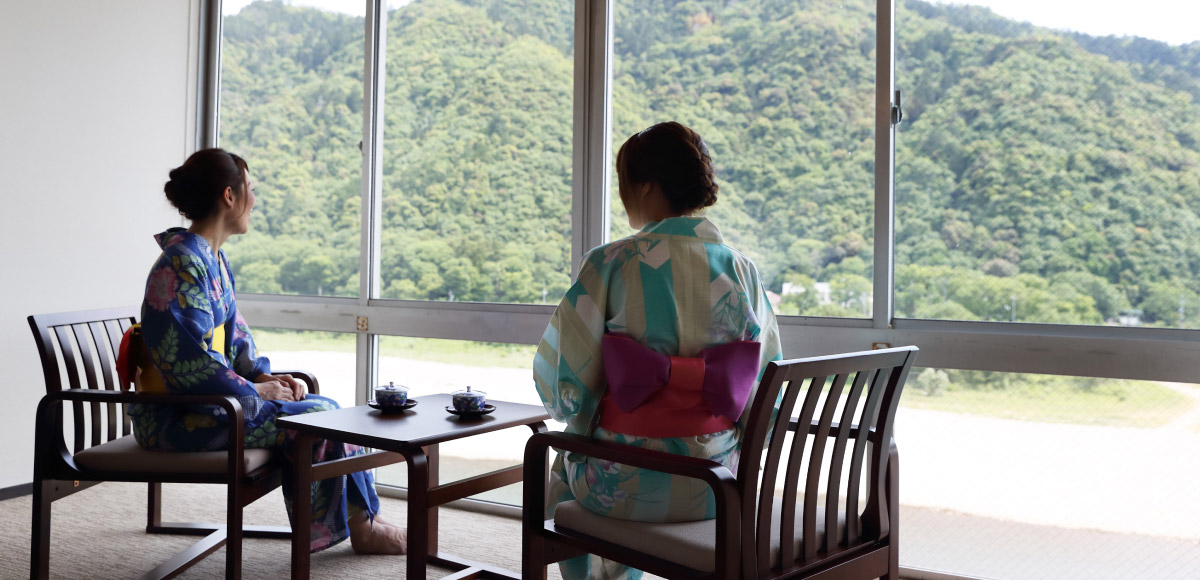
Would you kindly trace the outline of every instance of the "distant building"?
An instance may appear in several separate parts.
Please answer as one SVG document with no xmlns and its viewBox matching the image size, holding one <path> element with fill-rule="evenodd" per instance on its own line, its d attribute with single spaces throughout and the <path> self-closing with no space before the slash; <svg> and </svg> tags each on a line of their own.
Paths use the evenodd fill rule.
<svg viewBox="0 0 1200 580">
<path fill-rule="evenodd" d="M 827 304 L 831 302 L 830 284 L 826 282 L 817 282 L 813 284 L 818 297 L 818 304 Z M 782 284 L 781 293 L 785 296 L 791 294 L 803 294 L 808 290 L 802 285 L 785 282 Z"/>
<path fill-rule="evenodd" d="M 768 290 L 765 291 L 767 297 L 770 304 L 774 310 L 778 311 L 782 301 L 782 295 Z M 784 286 L 787 286 L 786 282 Z"/>
<path fill-rule="evenodd" d="M 1119 325 L 1130 327 L 1140 326 L 1143 313 L 1143 310 L 1138 309 L 1120 311 L 1117 318 Z"/>
</svg>

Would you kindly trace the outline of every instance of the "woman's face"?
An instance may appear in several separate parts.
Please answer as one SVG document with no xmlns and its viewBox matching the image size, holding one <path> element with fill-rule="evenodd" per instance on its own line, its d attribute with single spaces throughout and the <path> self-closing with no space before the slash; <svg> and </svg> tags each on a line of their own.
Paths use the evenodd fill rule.
<svg viewBox="0 0 1200 580">
<path fill-rule="evenodd" d="M 253 185 L 247 171 L 244 175 L 243 194 L 241 197 L 241 211 L 236 218 L 236 227 L 235 231 L 239 233 L 246 233 L 249 228 L 249 223 L 256 201 Z"/>
</svg>

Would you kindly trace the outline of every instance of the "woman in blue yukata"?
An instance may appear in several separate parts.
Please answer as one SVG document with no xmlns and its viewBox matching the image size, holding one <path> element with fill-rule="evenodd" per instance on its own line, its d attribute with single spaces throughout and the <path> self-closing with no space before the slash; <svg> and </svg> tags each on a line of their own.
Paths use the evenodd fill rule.
<svg viewBox="0 0 1200 580">
<path fill-rule="evenodd" d="M 277 417 L 339 408 L 334 400 L 306 393 L 305 385 L 287 374 L 272 375 L 268 358 L 258 356 L 249 329 L 235 307 L 235 284 L 221 245 L 232 235 L 247 233 L 256 198 L 244 159 L 220 149 L 204 149 L 193 154 L 182 166 L 171 171 L 164 190 L 168 199 L 191 223 L 189 229 L 173 228 L 155 236 L 163 251 L 150 271 L 141 312 L 142 332 L 150 359 L 159 372 L 140 387 L 182 394 L 215 394 L 236 396 L 244 411 L 246 448 L 289 449 L 294 433 L 275 427 Z M 311 551 L 323 550 L 349 537 L 356 553 L 403 554 L 406 550 L 406 529 L 383 522 L 377 515 L 380 506 L 371 472 L 365 471 L 316 483 L 310 506 L 292 506 L 292 477 L 283 478 L 285 502 L 290 517 L 294 508 L 312 510 Z M 228 448 L 225 411 L 209 406 L 186 408 L 140 404 L 129 411 L 137 441 L 143 448 L 165 451 L 208 451 Z M 314 461 L 325 461 L 364 453 L 360 447 L 322 441 L 315 446 Z"/>
<path fill-rule="evenodd" d="M 535 355 L 534 375 L 538 392 L 552 418 L 566 423 L 565 431 L 640 447 L 718 461 L 736 471 L 748 403 L 766 362 L 782 358 L 776 320 L 753 262 L 726 244 L 716 226 L 699 212 L 716 202 L 718 190 L 708 149 L 697 133 L 679 123 L 660 123 L 630 137 L 619 150 L 616 162 L 620 197 L 636 234 L 591 250 L 583 259 L 577 279 L 558 306 Z M 570 454 L 557 455 L 547 493 L 547 518 L 558 503 L 575 500 L 597 514 L 635 521 L 693 521 L 715 518 L 715 500 L 710 489 L 699 481 Z M 641 578 L 642 572 L 589 554 L 559 564 L 565 580 Z"/>
</svg>

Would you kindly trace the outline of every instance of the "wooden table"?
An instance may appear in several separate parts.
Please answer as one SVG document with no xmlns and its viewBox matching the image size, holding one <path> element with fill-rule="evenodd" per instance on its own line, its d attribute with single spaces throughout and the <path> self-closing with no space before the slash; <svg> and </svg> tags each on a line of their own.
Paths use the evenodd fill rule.
<svg viewBox="0 0 1200 580">
<path fill-rule="evenodd" d="M 296 478 L 291 556 L 291 579 L 308 579 L 310 572 L 310 542 L 311 512 L 303 507 L 311 504 L 311 482 L 404 461 L 408 464 L 408 548 L 406 576 L 409 580 L 425 579 L 427 565 L 432 564 L 458 571 L 446 579 L 497 578 L 519 579 L 519 574 L 463 559 L 438 551 L 438 507 L 449 502 L 521 481 L 522 474 L 520 465 L 446 484 L 439 484 L 439 443 L 524 425 L 536 432 L 545 432 L 548 415 L 543 407 L 499 401 L 488 401 L 497 408 L 493 413 L 472 419 L 451 415 L 444 408 L 451 404 L 451 396 L 440 394 L 416 398 L 418 405 L 407 411 L 386 414 L 365 406 L 279 418 L 278 427 L 296 430 Z M 312 449 L 318 439 L 354 444 L 379 450 L 368 454 L 312 465 Z"/>
</svg>

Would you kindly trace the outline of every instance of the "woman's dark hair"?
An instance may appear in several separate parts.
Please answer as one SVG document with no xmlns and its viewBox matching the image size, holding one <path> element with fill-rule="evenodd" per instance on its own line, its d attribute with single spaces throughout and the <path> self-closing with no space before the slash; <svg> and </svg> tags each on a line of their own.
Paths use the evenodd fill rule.
<svg viewBox="0 0 1200 580">
<path fill-rule="evenodd" d="M 664 194 L 673 211 L 684 214 L 713 205 L 717 201 L 718 186 L 715 182 L 713 164 L 706 145 L 698 133 L 676 122 L 665 122 L 657 124 L 630 137 L 619 150 L 616 162 L 619 184 L 622 188 L 637 184 L 657 183 Z"/>
<path fill-rule="evenodd" d="M 211 214 L 226 187 L 232 188 L 235 194 L 241 196 L 244 192 L 246 174 L 248 170 L 247 163 L 239 156 L 218 148 L 210 148 L 195 152 L 179 167 L 171 170 L 169 174 L 170 180 L 164 186 L 164 191 L 168 199 L 181 215 L 193 221 L 202 220 Z"/>
</svg>

